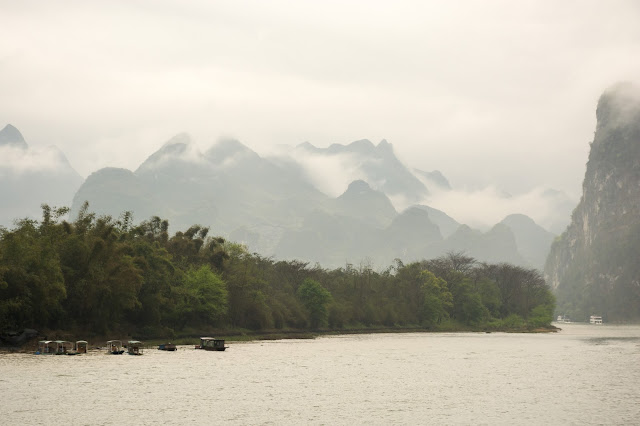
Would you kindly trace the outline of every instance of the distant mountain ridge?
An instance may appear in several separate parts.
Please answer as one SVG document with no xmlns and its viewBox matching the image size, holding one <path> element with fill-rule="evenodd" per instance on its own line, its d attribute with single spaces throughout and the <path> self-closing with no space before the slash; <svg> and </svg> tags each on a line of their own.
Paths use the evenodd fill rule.
<svg viewBox="0 0 640 426">
<path fill-rule="evenodd" d="M 378 265 L 388 265 L 396 258 L 415 260 L 438 256 L 450 251 L 464 251 L 482 261 L 507 261 L 526 266 L 540 267 L 538 258 L 546 256 L 548 247 L 537 247 L 541 253 L 530 250 L 521 255 L 515 241 L 521 233 L 520 223 L 498 225 L 485 233 L 462 226 L 445 213 L 428 206 L 414 205 L 398 213 L 389 197 L 398 196 L 408 200 L 422 200 L 429 192 L 428 187 L 395 157 L 391 144 L 383 140 L 377 146 L 365 139 L 346 145 L 334 144 L 326 148 L 317 148 L 308 143 L 296 146 L 294 158 L 265 159 L 236 140 L 223 140 L 202 154 L 187 135 L 180 134 L 165 143 L 133 172 L 121 170 L 102 170 L 90 175 L 74 197 L 71 213 L 76 213 L 86 199 L 95 213 L 116 215 L 130 209 L 137 218 L 145 219 L 154 214 L 167 218 L 173 227 L 181 229 L 196 223 L 213 228 L 216 233 L 249 245 L 250 250 L 278 258 L 317 262 L 326 267 L 336 267 L 366 259 Z M 305 169 L 294 159 L 301 154 L 323 157 L 352 156 L 362 178 L 350 182 L 342 194 L 332 197 L 319 191 Z M 440 172 L 431 175 L 445 187 L 449 184 Z M 539 227 L 534 232 L 547 233 Z"/>
</svg>

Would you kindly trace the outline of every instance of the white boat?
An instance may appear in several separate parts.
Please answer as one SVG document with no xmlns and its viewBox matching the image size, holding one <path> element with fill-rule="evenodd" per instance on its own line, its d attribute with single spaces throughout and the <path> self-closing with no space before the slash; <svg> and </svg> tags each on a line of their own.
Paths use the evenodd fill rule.
<svg viewBox="0 0 640 426">
<path fill-rule="evenodd" d="M 600 325 L 603 324 L 603 321 L 601 316 L 590 315 L 590 324 Z"/>
</svg>

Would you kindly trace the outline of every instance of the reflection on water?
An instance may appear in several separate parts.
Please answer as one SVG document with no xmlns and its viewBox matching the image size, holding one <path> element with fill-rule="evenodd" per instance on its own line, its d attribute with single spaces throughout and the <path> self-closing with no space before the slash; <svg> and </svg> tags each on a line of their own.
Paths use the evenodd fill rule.
<svg viewBox="0 0 640 426">
<path fill-rule="evenodd" d="M 640 337 L 595 337 L 587 340 L 588 342 L 599 345 L 614 344 L 617 342 L 640 342 Z"/>
<path fill-rule="evenodd" d="M 205 352 L 181 346 L 176 353 L 147 349 L 142 357 L 111 356 L 98 352 L 77 356 L 0 355 L 0 413 L 3 424 L 37 424 L 54 423 L 89 424 L 149 423 L 314 424 L 540 424 L 555 422 L 590 424 L 634 424 L 640 416 L 640 327 L 591 326 L 565 323 L 558 334 L 461 333 L 457 334 L 387 334 L 325 337 L 314 340 L 293 340 L 245 343 L 230 343 L 227 352 Z"/>
</svg>

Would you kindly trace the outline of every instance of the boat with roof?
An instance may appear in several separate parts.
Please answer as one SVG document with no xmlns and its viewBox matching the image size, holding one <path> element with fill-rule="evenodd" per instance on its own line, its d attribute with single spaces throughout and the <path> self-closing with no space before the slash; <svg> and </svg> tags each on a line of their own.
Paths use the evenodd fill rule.
<svg viewBox="0 0 640 426">
<path fill-rule="evenodd" d="M 88 342 L 84 340 L 77 340 L 75 344 L 75 352 L 79 354 L 85 353 L 86 354 L 88 350 Z"/>
<path fill-rule="evenodd" d="M 221 339 L 217 339 L 213 337 L 200 337 L 200 345 L 196 345 L 195 349 L 202 349 L 212 351 L 225 351 L 228 346 L 225 346 L 225 340 Z"/>
<path fill-rule="evenodd" d="M 44 340 L 42 340 L 38 342 L 38 348 L 36 352 L 34 353 L 37 355 L 42 355 L 55 354 L 56 346 L 54 341 Z"/>
<path fill-rule="evenodd" d="M 602 325 L 603 323 L 603 321 L 602 316 L 592 315 L 590 317 L 590 324 L 598 325 Z"/>
<path fill-rule="evenodd" d="M 106 342 L 107 350 L 107 354 L 118 355 L 120 355 L 124 353 L 124 349 L 122 347 L 122 341 L 120 340 L 111 340 Z"/>
<path fill-rule="evenodd" d="M 140 341 L 134 340 L 132 340 L 127 342 L 127 353 L 130 355 L 143 355 L 143 343 Z"/>
</svg>

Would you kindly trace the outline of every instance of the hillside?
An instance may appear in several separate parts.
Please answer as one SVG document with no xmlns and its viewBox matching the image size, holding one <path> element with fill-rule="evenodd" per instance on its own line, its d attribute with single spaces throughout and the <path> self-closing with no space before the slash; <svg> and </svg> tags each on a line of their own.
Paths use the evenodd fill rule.
<svg viewBox="0 0 640 426">
<path fill-rule="evenodd" d="M 287 260 L 296 259 L 332 268 L 365 262 L 381 267 L 389 265 L 397 258 L 408 262 L 442 255 L 448 252 L 464 252 L 484 262 L 511 262 L 518 265 L 541 268 L 539 259 L 546 257 L 549 245 L 531 244 L 533 234 L 547 233 L 530 219 L 524 221 L 530 229 L 523 231 L 523 220 L 497 225 L 485 233 L 463 226 L 444 212 L 423 204 L 413 204 L 397 212 L 392 200 L 415 201 L 429 199 L 429 190 L 425 183 L 450 190 L 447 180 L 440 172 L 421 172 L 416 176 L 395 157 L 392 145 L 383 139 L 377 146 L 367 140 L 356 141 L 347 145 L 334 144 L 326 148 L 317 148 L 307 142 L 297 146 L 288 157 L 264 158 L 236 140 L 223 140 L 202 153 L 187 134 L 179 134 L 165 143 L 134 171 L 106 168 L 91 174 L 73 198 L 71 217 L 75 216 L 86 200 L 96 214 L 117 217 L 125 211 L 132 211 L 135 223 L 155 215 L 168 220 L 172 229 L 184 229 L 194 223 L 210 227 L 215 234 L 247 245 L 252 252 Z M 331 163 L 349 171 L 339 176 L 341 180 L 354 175 L 361 178 L 343 184 L 347 188 L 334 197 L 320 190 L 325 186 L 319 179 L 331 180 Z M 327 169 L 316 173 L 310 163 L 326 165 Z"/>
<path fill-rule="evenodd" d="M 606 321 L 619 321 L 640 320 L 640 89 L 629 84 L 619 84 L 609 89 L 600 97 L 597 107 L 597 127 L 591 147 L 583 185 L 583 196 L 573 213 L 571 223 L 565 232 L 554 242 L 545 267 L 545 274 L 548 281 L 556 291 L 559 313 L 569 315 L 573 318 L 583 320 L 594 314 L 602 315 Z"/>
</svg>

